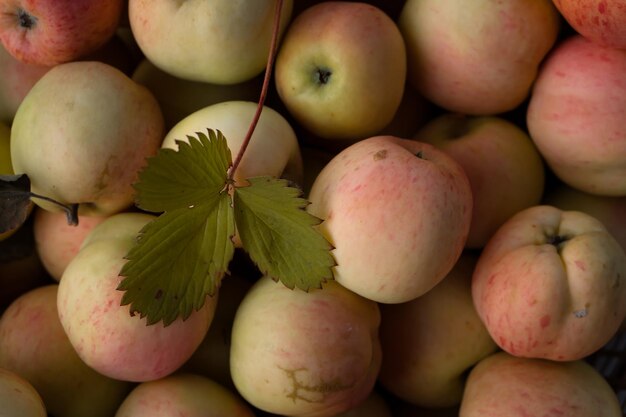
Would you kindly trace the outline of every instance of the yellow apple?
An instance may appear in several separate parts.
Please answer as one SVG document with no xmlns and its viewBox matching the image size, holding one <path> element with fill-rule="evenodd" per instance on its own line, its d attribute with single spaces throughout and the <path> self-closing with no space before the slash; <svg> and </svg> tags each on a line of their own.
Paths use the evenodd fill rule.
<svg viewBox="0 0 626 417">
<path fill-rule="evenodd" d="M 342 2 L 333 1 L 319 3 L 305 10 L 296 17 L 286 32 L 277 57 L 275 67 L 275 83 L 278 94 L 289 112 L 299 124 L 319 137 L 344 140 L 362 138 L 375 134 L 391 122 L 400 104 L 405 86 L 406 68 L 406 52 L 403 38 L 394 21 L 380 9 L 362 2 Z"/>
<path fill-rule="evenodd" d="M 46 417 L 48 414 L 40 395 L 32 385 L 17 373 L 4 369 L 0 368 L 0 402 L 3 406 L 3 414 L 8 416 L 33 417 Z"/>
</svg>

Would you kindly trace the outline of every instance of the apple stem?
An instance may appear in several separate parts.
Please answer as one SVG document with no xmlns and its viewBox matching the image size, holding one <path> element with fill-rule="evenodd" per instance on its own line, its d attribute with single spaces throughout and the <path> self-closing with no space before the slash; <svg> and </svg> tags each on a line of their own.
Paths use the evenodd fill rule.
<svg viewBox="0 0 626 417">
<path fill-rule="evenodd" d="M 65 212 L 67 220 L 68 225 L 73 226 L 77 226 L 79 221 L 78 212 L 79 204 L 73 204 L 67 205 L 60 202 L 52 198 L 34 193 L 29 191 L 29 197 L 34 198 L 40 199 L 54 204 L 61 208 Z"/>
<path fill-rule="evenodd" d="M 274 19 L 274 23 L 271 40 L 269 54 L 262 86 L 260 96 L 255 114 L 246 135 L 235 159 L 228 173 L 228 183 L 234 183 L 234 175 L 248 146 L 262 112 L 267 94 L 273 69 L 273 65 L 276 57 L 278 40 L 279 36 L 283 0 L 277 0 Z"/>
</svg>

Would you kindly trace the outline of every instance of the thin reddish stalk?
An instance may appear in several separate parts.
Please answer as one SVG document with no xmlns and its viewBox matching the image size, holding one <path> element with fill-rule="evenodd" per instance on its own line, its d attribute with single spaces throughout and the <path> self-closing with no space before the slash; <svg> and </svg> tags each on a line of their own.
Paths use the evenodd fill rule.
<svg viewBox="0 0 626 417">
<path fill-rule="evenodd" d="M 263 109 L 269 86 L 276 54 L 280 28 L 281 15 L 283 0 L 277 0 L 276 4 L 275 15 L 269 54 L 262 87 L 256 111 L 247 133 L 235 159 L 232 166 L 229 171 L 228 178 L 229 182 L 234 182 L 234 175 L 249 144 L 252 136 L 260 118 Z"/>
</svg>

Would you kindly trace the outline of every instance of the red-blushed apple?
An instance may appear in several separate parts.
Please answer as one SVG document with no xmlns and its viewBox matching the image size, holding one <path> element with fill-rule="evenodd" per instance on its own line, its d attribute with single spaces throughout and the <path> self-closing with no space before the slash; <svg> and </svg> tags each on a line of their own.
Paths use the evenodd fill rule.
<svg viewBox="0 0 626 417">
<path fill-rule="evenodd" d="M 534 416 L 601 417 L 621 417 L 623 414 L 616 394 L 603 376 L 589 364 L 581 360 L 577 361 L 559 362 L 542 359 L 519 358 L 504 352 L 498 352 L 484 359 L 472 369 L 468 376 L 458 417 Z"/>
<path fill-rule="evenodd" d="M 132 205 L 135 195 L 133 184 L 137 179 L 139 171 L 145 166 L 147 157 L 156 154 L 163 140 L 164 130 L 163 117 L 157 101 L 149 91 L 112 66 L 96 61 L 81 61 L 56 65 L 35 84 L 19 106 L 11 128 L 11 158 L 16 174 L 27 174 L 31 182 L 31 191 L 65 204 L 79 204 L 79 215 L 105 215 L 121 211 Z M 51 211 L 60 211 L 56 205 L 41 199 L 33 198 L 36 204 Z"/>
<path fill-rule="evenodd" d="M 538 149 L 555 175 L 570 186 L 588 193 L 613 196 L 626 195 L 626 127 L 624 123 L 626 116 L 626 50 L 602 47 L 578 35 L 573 35 L 558 44 L 546 59 L 536 80 L 528 105 L 526 118 L 528 130 Z"/>
<path fill-rule="evenodd" d="M 0 12 L 3 16 L 0 20 L 0 40 L 9 53 L 21 61 L 34 64 L 50 66 L 65 62 L 76 60 L 82 56 L 94 51 L 111 39 L 115 33 L 125 4 L 125 0 L 109 0 L 105 1 L 93 0 L 1 0 L 0 5 Z"/>
<path fill-rule="evenodd" d="M 265 106 L 253 133 L 250 143 L 235 174 L 235 181 L 240 183 L 253 176 L 265 176 L 282 177 L 301 184 L 302 176 L 302 160 L 298 141 L 295 133 L 288 120 L 277 111 L 269 107 Z M 177 140 L 189 141 L 187 136 L 195 136 L 198 131 L 206 134 L 207 129 L 220 130 L 225 137 L 234 159 L 242 145 L 257 108 L 257 103 L 250 101 L 226 101 L 207 106 L 194 112 L 177 123 L 166 135 L 162 143 L 162 147 L 178 149 Z"/>
<path fill-rule="evenodd" d="M 109 417 L 114 413 L 132 387 L 130 383 L 113 379 L 100 374 L 85 364 L 76 353 L 67 336 L 60 322 L 56 305 L 58 284 L 50 284 L 33 289 L 19 297 L 8 307 L 0 318 L 0 368 L 8 369 L 24 377 L 37 391 L 41 396 L 50 415 L 66 417 Z"/>
<path fill-rule="evenodd" d="M 622 0 L 553 0 L 553 2 L 563 17 L 574 30 L 586 38 L 600 45 L 620 49 L 626 49 L 626 8 Z"/>
<path fill-rule="evenodd" d="M 540 203 L 543 194 L 545 179 L 544 163 L 532 140 L 522 128 L 504 118 L 495 116 L 469 116 L 447 113 L 431 120 L 414 135 L 415 139 L 432 144 L 443 150 L 459 162 L 468 176 L 472 190 L 473 200 L 472 220 L 466 248 L 482 248 L 497 228 L 518 211 Z"/>
<path fill-rule="evenodd" d="M 10 126 L 17 110 L 23 99 L 33 86 L 51 67 L 45 66 L 25 63 L 17 59 L 7 52 L 5 48 L 0 45 L 0 76 L 0 120 Z"/>
<path fill-rule="evenodd" d="M 541 358 L 559 361 L 569 361 L 581 359 L 597 351 L 614 336 L 626 315 L 626 252 L 598 219 L 582 212 L 561 210 L 550 205 L 539 205 L 521 211 L 514 215 L 497 230 L 481 253 L 472 278 L 472 295 L 477 312 L 494 340 L 504 351 L 520 357 Z"/>
<path fill-rule="evenodd" d="M 135 387 L 122 403 L 114 417 L 171 417 L 175 416 L 194 417 L 254 417 L 255 415 L 251 407 L 233 391 L 204 376 L 188 373 L 178 373 L 153 381 L 144 382 Z"/>
<path fill-rule="evenodd" d="M 8 417 L 47 417 L 48 415 L 42 400 L 39 394 L 31 384 L 18 374 L 5 369 L 0 368 L 0 404 L 2 404 L 2 414 Z"/>
<path fill-rule="evenodd" d="M 473 305 L 471 289 L 472 274 L 477 258 L 474 254 L 466 253 L 461 256 L 450 273 L 430 291 L 414 300 L 405 303 L 381 305 L 381 322 L 380 337 L 383 354 L 383 359 L 378 380 L 385 389 L 396 397 L 415 405 L 431 408 L 441 408 L 454 406 L 460 403 L 464 387 L 466 371 L 482 359 L 496 351 L 497 347 L 482 322 Z"/>
<path fill-rule="evenodd" d="M 426 99 L 449 111 L 477 115 L 493 115 L 509 111 L 521 105 L 528 95 L 542 60 L 556 42 L 560 27 L 560 15 L 550 0 L 483 0 L 468 2 L 464 0 L 445 1 L 435 0 L 407 0 L 397 21 L 407 45 L 408 69 L 407 78 Z"/>
<path fill-rule="evenodd" d="M 355 407 L 369 396 L 374 387 L 380 366 L 381 356 L 379 336 L 380 313 L 377 303 L 359 296 L 333 281 L 326 283 L 323 288 L 308 291 L 292 290 L 266 276 L 259 279 L 247 293 L 237 310 L 232 328 L 230 360 L 231 374 L 237 391 L 256 408 L 279 415 L 317 417 L 331 417 Z"/>
<path fill-rule="evenodd" d="M 59 281 L 67 265 L 77 253 L 86 235 L 97 225 L 109 216 L 78 216 L 78 225 L 69 225 L 65 212 L 53 212 L 37 207 L 33 215 L 33 231 L 37 253 L 46 270 L 53 279 Z"/>
<path fill-rule="evenodd" d="M 406 52 L 403 38 L 395 22 L 381 10 L 371 5 L 361 2 L 330 1 L 319 3 L 305 10 L 296 17 L 287 29 L 276 59 L 275 68 L 275 85 L 280 98 L 293 118 L 306 129 L 322 138 L 344 140 L 363 138 L 377 133 L 391 122 L 400 104 L 404 92 L 406 73 Z"/>
<path fill-rule="evenodd" d="M 170 129 L 187 116 L 207 106 L 221 102 L 239 100 L 256 102 L 259 98 L 262 84 L 262 77 L 256 77 L 251 80 L 242 83 L 225 85 L 194 81 L 179 78 L 169 74 L 155 66 L 152 62 L 144 58 L 136 68 L 132 76 L 133 80 L 147 87 L 153 94 L 159 103 L 164 116 L 166 129 Z"/>
<path fill-rule="evenodd" d="M 276 9 L 276 0 L 235 1 L 227 0 L 214 0 L 209 2 L 201 0 L 184 1 L 174 0 L 130 0 L 128 4 L 129 20 L 134 38 L 144 55 L 155 65 L 171 75 L 188 80 L 220 84 L 235 84 L 249 80 L 262 73 L 266 66 L 269 54 Z M 284 0 L 281 14 L 280 33 L 284 32 L 291 19 L 293 0 Z"/>
<path fill-rule="evenodd" d="M 383 303 L 401 303 L 417 298 L 433 288 L 451 270 L 464 248 L 470 227 L 472 204 L 472 195 L 469 181 L 460 164 L 447 154 L 432 145 L 417 141 L 389 136 L 375 136 L 357 142 L 336 155 L 322 170 L 313 183 L 309 195 L 309 212 L 321 219 L 320 230 L 334 246 L 332 253 L 338 265 L 334 268 L 334 277 L 340 284 L 366 298 Z"/>
<path fill-rule="evenodd" d="M 193 312 L 185 321 L 179 318 L 167 326 L 160 322 L 148 326 L 145 317 L 131 313 L 129 305 L 121 305 L 123 293 L 117 289 L 122 279 L 120 272 L 126 260 L 125 256 L 133 245 L 141 228 L 157 216 L 140 213 L 119 213 L 110 217 L 91 231 L 99 237 L 89 241 L 87 237 L 78 253 L 67 266 L 59 283 L 57 302 L 60 321 L 73 347 L 84 362 L 98 372 L 111 378 L 134 382 L 141 382 L 162 378 L 176 371 L 188 360 L 206 335 L 212 320 L 218 296 L 207 297 L 202 308 Z M 117 222 L 118 217 L 130 216 L 129 220 Z M 112 226 L 107 223 L 112 219 L 116 223 Z"/>
</svg>

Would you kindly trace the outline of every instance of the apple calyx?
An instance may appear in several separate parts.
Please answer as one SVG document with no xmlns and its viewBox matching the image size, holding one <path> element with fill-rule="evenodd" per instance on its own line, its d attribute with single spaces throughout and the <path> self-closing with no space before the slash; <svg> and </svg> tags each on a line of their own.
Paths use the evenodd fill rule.
<svg viewBox="0 0 626 417">
<path fill-rule="evenodd" d="M 557 233 L 546 233 L 546 243 L 552 245 L 556 247 L 558 252 L 562 248 L 563 244 L 571 238 L 570 236 L 565 235 L 561 235 Z"/>
<path fill-rule="evenodd" d="M 313 77 L 314 81 L 316 84 L 325 85 L 329 83 L 330 78 L 332 75 L 332 71 L 329 69 L 325 67 L 318 67 L 314 69 Z"/>
<path fill-rule="evenodd" d="M 19 7 L 16 14 L 19 26 L 22 28 L 29 30 L 35 27 L 37 24 L 38 19 L 34 16 L 30 14 L 25 10 Z"/>
</svg>

